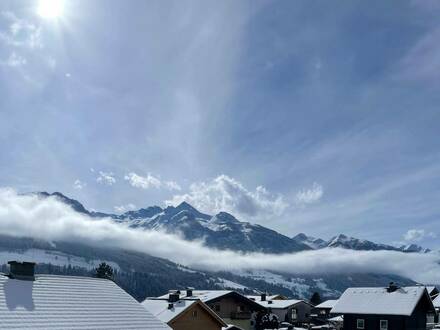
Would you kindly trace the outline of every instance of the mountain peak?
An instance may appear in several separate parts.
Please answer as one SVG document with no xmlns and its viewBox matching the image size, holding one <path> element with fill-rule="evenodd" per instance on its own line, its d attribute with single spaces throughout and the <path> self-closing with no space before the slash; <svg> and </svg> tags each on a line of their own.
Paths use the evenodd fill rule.
<svg viewBox="0 0 440 330">
<path fill-rule="evenodd" d="M 226 212 L 220 212 L 213 217 L 212 217 L 210 221 L 212 222 L 219 223 L 230 223 L 228 224 L 235 223 L 239 223 L 241 222 L 232 215 Z"/>
<path fill-rule="evenodd" d="M 33 193 L 40 197 L 46 198 L 50 197 L 54 197 L 60 201 L 68 205 L 76 211 L 82 213 L 86 214 L 90 214 L 90 212 L 79 202 L 66 196 L 59 192 L 47 193 L 49 192 L 42 191 L 44 192 L 39 192 Z"/>
<path fill-rule="evenodd" d="M 178 204 L 175 208 L 179 210 L 183 210 L 196 211 L 196 209 L 191 205 L 185 201 L 181 202 L 179 205 Z"/>
</svg>

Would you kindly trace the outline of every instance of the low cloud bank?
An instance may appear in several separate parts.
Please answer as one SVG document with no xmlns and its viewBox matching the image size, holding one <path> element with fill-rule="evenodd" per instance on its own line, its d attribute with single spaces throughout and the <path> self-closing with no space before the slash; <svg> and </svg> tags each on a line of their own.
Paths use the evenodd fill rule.
<svg viewBox="0 0 440 330">
<path fill-rule="evenodd" d="M 220 251 L 203 246 L 203 242 L 188 242 L 176 236 L 159 232 L 134 229 L 115 223 L 109 219 L 96 220 L 75 212 L 68 206 L 60 202 L 54 197 L 43 199 L 33 196 L 18 195 L 14 190 L 3 188 L 0 192 L 0 233 L 15 236 L 82 243 L 104 247 L 118 247 L 146 253 L 171 260 L 194 268 L 210 270 L 264 269 L 296 273 L 344 273 L 353 272 L 397 274 L 425 283 L 440 283 L 439 253 L 419 254 L 408 254 L 392 251 L 355 251 L 331 248 L 320 250 L 278 255 L 257 253 L 243 254 L 231 251 Z"/>
</svg>

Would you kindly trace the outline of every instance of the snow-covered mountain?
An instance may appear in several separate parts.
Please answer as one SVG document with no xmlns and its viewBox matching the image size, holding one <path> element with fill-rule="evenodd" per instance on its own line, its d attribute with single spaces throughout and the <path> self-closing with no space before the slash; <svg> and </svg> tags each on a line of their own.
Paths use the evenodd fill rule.
<svg viewBox="0 0 440 330">
<path fill-rule="evenodd" d="M 27 238 L 0 236 L 0 268 L 6 270 L 4 263 L 9 260 L 30 260 L 38 262 L 41 270 L 49 272 L 54 270 L 66 274 L 83 275 L 89 273 L 99 262 L 104 261 L 112 265 L 118 272 L 120 285 L 138 299 L 165 293 L 169 289 L 190 286 L 201 288 L 229 288 L 242 290 L 248 293 L 267 291 L 297 298 L 307 298 L 316 291 L 327 297 L 336 297 L 349 286 L 383 286 L 392 281 L 405 285 L 415 284 L 411 280 L 393 275 L 369 274 L 362 273 L 348 274 L 298 274 L 282 273 L 276 270 L 261 270 L 213 273 L 200 271 L 176 264 L 170 261 L 145 254 L 117 249 L 105 249 L 63 242 L 49 242 Z M 321 239 L 301 234 L 291 238 L 259 225 L 240 221 L 230 214 L 222 212 L 212 216 L 202 213 L 187 203 L 163 208 L 154 206 L 124 213 L 120 215 L 89 211 L 82 204 L 59 193 L 37 193 L 41 198 L 54 197 L 72 207 L 75 211 L 95 218 L 110 217 L 116 222 L 125 223 L 134 228 L 144 228 L 177 232 L 187 239 L 204 239 L 206 245 L 222 249 L 232 249 L 238 251 L 260 251 L 274 253 L 319 249 L 327 247 L 338 247 L 354 249 L 390 249 L 391 247 L 340 235 L 327 242 Z M 407 252 L 424 252 L 413 245 L 401 249 Z"/>
<path fill-rule="evenodd" d="M 123 222 L 134 228 L 142 228 L 156 230 L 163 230 L 170 233 L 178 233 L 188 240 L 203 240 L 207 246 L 222 249 L 247 252 L 282 253 L 321 249 L 326 247 L 335 248 L 342 248 L 356 250 L 382 250 L 399 251 L 409 253 L 425 253 L 431 250 L 413 244 L 397 247 L 356 238 L 340 234 L 327 241 L 301 233 L 291 238 L 261 225 L 238 221 L 232 214 L 221 212 L 215 215 L 204 214 L 185 202 L 175 207 L 171 206 L 164 208 L 154 206 L 124 213 L 120 215 L 88 211 L 80 202 L 69 198 L 57 192 L 51 194 L 41 191 L 38 195 L 43 198 L 52 196 L 69 205 L 76 211 L 94 217 L 109 217 L 118 222 Z"/>
<path fill-rule="evenodd" d="M 319 239 L 301 233 L 292 238 L 292 239 L 300 243 L 306 244 L 313 249 L 319 249 L 327 247 L 351 249 L 353 250 L 377 251 L 381 250 L 398 251 L 408 253 L 426 253 L 431 251 L 415 244 L 406 245 L 398 247 L 393 246 L 384 244 L 376 243 L 371 241 L 347 236 L 343 234 L 340 234 L 332 238 L 328 241 L 326 241 Z"/>
</svg>

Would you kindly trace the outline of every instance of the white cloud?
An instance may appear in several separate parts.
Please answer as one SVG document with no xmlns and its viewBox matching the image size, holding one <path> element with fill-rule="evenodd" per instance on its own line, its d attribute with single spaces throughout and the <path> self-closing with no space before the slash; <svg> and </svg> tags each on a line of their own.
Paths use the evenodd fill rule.
<svg viewBox="0 0 440 330">
<path fill-rule="evenodd" d="M 297 204 L 309 204 L 314 203 L 318 201 L 322 198 L 324 191 L 322 186 L 316 183 L 314 183 L 311 188 L 302 190 L 297 193 L 295 197 L 295 200 Z"/>
<path fill-rule="evenodd" d="M 99 171 L 99 175 L 96 180 L 99 183 L 111 186 L 112 185 L 117 182 L 116 181 L 116 180 L 113 173 L 111 172 L 107 172 Z"/>
<path fill-rule="evenodd" d="M 221 211 L 226 211 L 245 218 L 257 218 L 275 216 L 281 215 L 288 205 L 280 195 L 275 196 L 267 191 L 264 187 L 260 186 L 253 191 L 248 190 L 238 181 L 226 175 L 221 175 L 210 181 L 206 182 L 193 183 L 189 189 L 189 193 L 180 195 L 175 195 L 171 200 L 167 200 L 165 204 L 176 205 L 184 201 L 188 202 L 197 208 L 205 212 L 215 213 Z"/>
<path fill-rule="evenodd" d="M 146 189 L 154 188 L 158 189 L 163 188 L 170 190 L 181 190 L 180 185 L 173 181 L 161 181 L 161 179 L 150 174 L 149 172 L 147 176 L 141 176 L 133 172 L 129 172 L 131 173 L 126 174 L 124 178 L 126 180 L 134 187 L 143 189 L 148 190 Z"/>
<path fill-rule="evenodd" d="M 6 60 L 0 61 L 0 64 L 3 65 L 11 67 L 19 67 L 23 65 L 27 64 L 27 60 L 23 56 L 19 55 L 15 52 L 12 52 Z"/>
<path fill-rule="evenodd" d="M 408 254 L 392 251 L 358 251 L 326 248 L 322 250 L 276 255 L 258 253 L 244 254 L 228 251 L 219 251 L 205 247 L 201 242 L 191 242 L 185 241 L 176 236 L 154 231 L 150 231 L 131 228 L 127 225 L 116 223 L 109 219 L 96 220 L 75 212 L 68 206 L 52 197 L 43 199 L 33 196 L 19 195 L 12 189 L 0 189 L 0 233 L 15 236 L 74 242 L 104 247 L 116 247 L 145 253 L 155 256 L 169 259 L 175 262 L 195 268 L 211 270 L 234 270 L 273 269 L 289 273 L 363 273 L 399 274 L 424 283 L 437 281 L 440 270 L 439 253 L 415 254 Z"/>
<path fill-rule="evenodd" d="M 24 19 L 19 19 L 13 12 L 6 11 L 0 13 L 9 23 L 9 30 L 4 31 L 0 32 L 0 39 L 6 44 L 15 47 L 22 47 L 31 49 L 42 48 L 43 46 L 41 35 L 41 27 L 34 24 Z"/>
<path fill-rule="evenodd" d="M 86 183 L 81 181 L 78 178 L 73 184 L 74 189 L 81 190 L 87 185 Z"/>
<path fill-rule="evenodd" d="M 136 205 L 129 203 L 129 204 L 117 206 L 114 207 L 114 210 L 119 213 L 124 213 L 128 211 L 134 210 L 136 209 Z"/>
<path fill-rule="evenodd" d="M 420 241 L 425 238 L 427 237 L 431 238 L 435 238 L 436 236 L 436 234 L 432 232 L 426 233 L 424 229 L 411 229 L 407 231 L 408 232 L 404 235 L 404 239 L 407 241 Z"/>
</svg>

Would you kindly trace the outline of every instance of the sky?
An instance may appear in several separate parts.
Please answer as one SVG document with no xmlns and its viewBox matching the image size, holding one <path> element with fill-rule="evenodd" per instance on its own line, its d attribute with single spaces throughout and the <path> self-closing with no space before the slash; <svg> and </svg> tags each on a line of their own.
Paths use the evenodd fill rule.
<svg viewBox="0 0 440 330">
<path fill-rule="evenodd" d="M 117 213 L 153 205 L 165 206 L 185 201 L 210 214 L 226 210 L 241 220 L 261 224 L 289 236 L 302 232 L 327 239 L 340 233 L 389 244 L 414 243 L 439 250 L 440 224 L 440 109 L 440 4 L 437 0 L 352 1 L 163 1 L 61 0 L 47 10 L 46 1 L 2 0 L 0 8 L 0 187 L 12 187 L 19 192 L 40 191 L 59 191 L 82 202 L 89 209 Z"/>
</svg>

